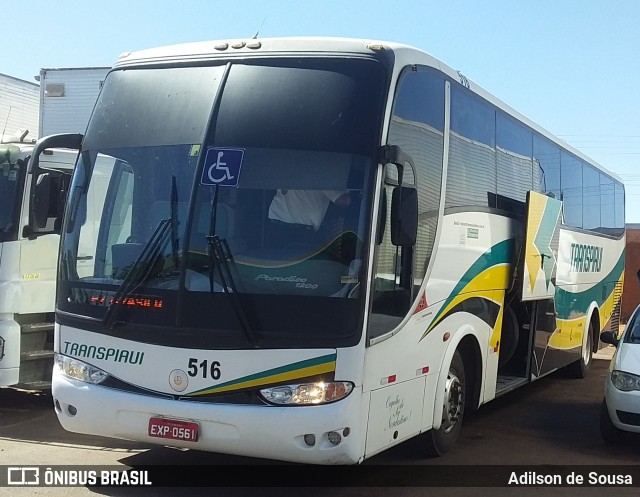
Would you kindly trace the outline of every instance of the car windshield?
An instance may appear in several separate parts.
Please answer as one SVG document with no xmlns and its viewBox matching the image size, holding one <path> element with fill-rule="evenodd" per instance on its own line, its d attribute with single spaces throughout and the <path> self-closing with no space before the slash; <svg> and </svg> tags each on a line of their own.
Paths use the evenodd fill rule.
<svg viewBox="0 0 640 497">
<path fill-rule="evenodd" d="M 634 318 L 627 324 L 628 330 L 624 337 L 624 342 L 627 343 L 636 343 L 634 344 L 640 343 L 640 320 L 638 317 L 638 312 L 636 312 Z"/>
<path fill-rule="evenodd" d="M 376 146 L 379 140 L 385 77 L 380 65 L 373 60 L 297 59 L 222 66 L 115 71 L 108 76 L 87 132 L 84 148 L 73 179 L 65 226 L 58 307 L 65 315 L 92 318 L 96 329 L 156 343 L 219 346 L 323 346 L 358 342 L 365 294 L 360 292 L 368 233 Z"/>
</svg>

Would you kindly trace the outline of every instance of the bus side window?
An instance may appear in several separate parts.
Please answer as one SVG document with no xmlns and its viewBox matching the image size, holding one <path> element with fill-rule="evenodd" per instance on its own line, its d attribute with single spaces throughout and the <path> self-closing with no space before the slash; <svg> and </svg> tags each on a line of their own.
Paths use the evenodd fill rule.
<svg viewBox="0 0 640 497">
<path fill-rule="evenodd" d="M 377 229 L 377 252 L 373 286 L 372 305 L 368 334 L 372 338 L 393 330 L 408 313 L 422 283 L 433 254 L 438 222 L 438 213 L 441 200 L 444 139 L 445 82 L 441 74 L 427 67 L 409 66 L 403 72 L 399 81 L 389 128 L 388 144 L 399 146 L 405 154 L 411 158 L 415 171 L 406 166 L 401 185 L 416 188 L 418 198 L 418 227 L 416 244 L 406 247 L 394 246 L 391 237 L 391 207 L 393 192 L 399 181 L 394 167 L 387 167 L 379 209 L 380 216 Z"/>
</svg>

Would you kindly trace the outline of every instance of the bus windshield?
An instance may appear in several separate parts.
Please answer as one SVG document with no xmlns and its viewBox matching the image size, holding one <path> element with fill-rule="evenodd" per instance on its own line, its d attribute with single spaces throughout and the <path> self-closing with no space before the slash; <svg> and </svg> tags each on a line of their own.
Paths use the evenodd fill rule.
<svg viewBox="0 0 640 497">
<path fill-rule="evenodd" d="M 19 146 L 8 144 L 0 144 L 0 242 L 13 240 L 17 240 L 18 224 L 18 217 L 22 200 L 22 196 L 19 192 L 22 190 L 24 169 L 24 162 L 21 158 L 21 152 Z"/>
<path fill-rule="evenodd" d="M 113 71 L 106 80 L 89 127 L 72 183 L 61 256 L 58 307 L 63 319 L 87 319 L 92 330 L 163 345 L 214 347 L 321 347 L 354 344 L 360 340 L 365 292 L 360 292 L 369 230 L 376 148 L 379 143 L 386 77 L 381 64 L 371 60 L 312 59 L 244 61 L 212 66 Z"/>
</svg>

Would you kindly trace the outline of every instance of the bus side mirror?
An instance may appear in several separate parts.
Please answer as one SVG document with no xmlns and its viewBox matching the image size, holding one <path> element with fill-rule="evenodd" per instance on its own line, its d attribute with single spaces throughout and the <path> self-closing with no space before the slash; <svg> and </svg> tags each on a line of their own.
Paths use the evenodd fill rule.
<svg viewBox="0 0 640 497">
<path fill-rule="evenodd" d="M 391 239 L 393 246 L 410 247 L 415 245 L 417 237 L 418 211 L 418 201 L 417 190 L 412 187 L 397 186 L 393 189 L 391 211 Z"/>
<path fill-rule="evenodd" d="M 377 235 L 376 242 L 377 245 L 381 245 L 383 241 L 387 216 L 387 193 L 386 189 L 382 189 L 382 195 L 378 217 Z"/>
<path fill-rule="evenodd" d="M 412 158 L 408 155 L 398 145 L 385 145 L 380 147 L 378 154 L 380 164 L 393 164 L 398 168 L 397 185 L 392 192 L 391 215 L 391 241 L 394 246 L 411 247 L 415 245 L 417 237 L 418 207 L 418 199 L 416 187 L 402 187 L 405 167 L 407 163 L 413 172 L 414 184 L 416 177 L 416 173 Z"/>
</svg>

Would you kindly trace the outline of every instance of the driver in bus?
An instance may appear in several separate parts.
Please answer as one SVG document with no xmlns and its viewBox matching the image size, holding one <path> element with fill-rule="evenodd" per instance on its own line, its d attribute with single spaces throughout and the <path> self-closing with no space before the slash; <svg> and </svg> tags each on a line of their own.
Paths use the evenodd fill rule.
<svg viewBox="0 0 640 497">
<path fill-rule="evenodd" d="M 270 205 L 268 214 L 272 244 L 281 244 L 282 240 L 313 245 L 319 241 L 318 232 L 322 224 L 329 205 L 333 203 L 340 208 L 347 208 L 351 203 L 351 196 L 349 191 L 319 190 L 298 190 L 278 189 Z"/>
</svg>

